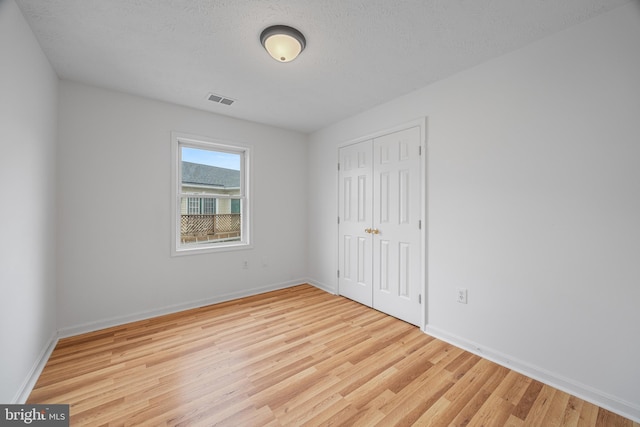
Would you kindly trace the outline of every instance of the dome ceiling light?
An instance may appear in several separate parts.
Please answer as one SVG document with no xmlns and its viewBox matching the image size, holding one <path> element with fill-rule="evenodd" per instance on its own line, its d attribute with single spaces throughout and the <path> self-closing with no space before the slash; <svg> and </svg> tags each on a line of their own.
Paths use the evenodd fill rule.
<svg viewBox="0 0 640 427">
<path fill-rule="evenodd" d="M 295 59 L 305 48 L 306 44 L 306 40 L 303 34 L 295 28 L 283 25 L 275 25 L 267 28 L 260 34 L 260 40 L 262 45 L 273 58 L 279 62 L 289 62 Z"/>
</svg>

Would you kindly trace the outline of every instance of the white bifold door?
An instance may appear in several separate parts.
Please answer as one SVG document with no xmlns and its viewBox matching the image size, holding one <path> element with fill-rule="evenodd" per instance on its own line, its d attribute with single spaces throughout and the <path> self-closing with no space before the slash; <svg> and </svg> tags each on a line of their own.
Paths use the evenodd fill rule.
<svg viewBox="0 0 640 427">
<path fill-rule="evenodd" d="M 339 294 L 415 325 L 420 325 L 422 317 L 421 283 L 424 257 L 421 248 L 421 208 L 422 200 L 420 127 L 415 127 L 340 148 L 339 157 Z"/>
</svg>

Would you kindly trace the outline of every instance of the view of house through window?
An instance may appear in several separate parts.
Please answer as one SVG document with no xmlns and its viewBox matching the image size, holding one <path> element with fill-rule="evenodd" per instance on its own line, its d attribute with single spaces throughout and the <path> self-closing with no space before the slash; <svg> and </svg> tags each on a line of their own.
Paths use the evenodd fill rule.
<svg viewBox="0 0 640 427">
<path fill-rule="evenodd" d="M 176 217 L 176 251 L 216 248 L 248 243 L 245 234 L 247 229 L 243 217 L 246 213 L 246 202 L 245 185 L 246 175 L 245 166 L 246 148 L 236 147 L 199 141 L 182 140 L 177 137 L 176 142 L 178 190 L 176 195 L 177 203 L 176 210 L 180 212 Z"/>
</svg>

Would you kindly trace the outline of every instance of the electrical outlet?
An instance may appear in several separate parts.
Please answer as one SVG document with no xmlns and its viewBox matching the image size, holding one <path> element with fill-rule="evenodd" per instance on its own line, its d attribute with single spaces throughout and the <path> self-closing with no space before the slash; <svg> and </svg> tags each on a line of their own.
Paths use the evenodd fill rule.
<svg viewBox="0 0 640 427">
<path fill-rule="evenodd" d="M 242 268 L 244 269 L 248 269 L 249 268 L 249 264 L 247 260 L 243 260 L 242 264 Z"/>
<path fill-rule="evenodd" d="M 464 304 L 467 304 L 467 289 L 465 288 L 457 288 L 457 302 Z"/>
</svg>

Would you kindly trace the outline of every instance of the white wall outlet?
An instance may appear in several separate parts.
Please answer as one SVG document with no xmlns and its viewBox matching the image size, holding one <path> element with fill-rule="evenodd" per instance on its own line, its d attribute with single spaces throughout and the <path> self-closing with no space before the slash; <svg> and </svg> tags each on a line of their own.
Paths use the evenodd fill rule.
<svg viewBox="0 0 640 427">
<path fill-rule="evenodd" d="M 249 264 L 247 260 L 243 260 L 242 264 L 242 268 L 244 269 L 248 269 L 249 268 Z"/>
<path fill-rule="evenodd" d="M 457 288 L 457 302 L 464 304 L 467 304 L 467 289 L 465 288 Z"/>
</svg>

